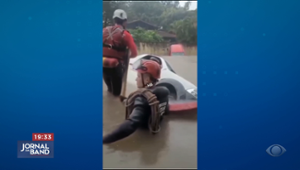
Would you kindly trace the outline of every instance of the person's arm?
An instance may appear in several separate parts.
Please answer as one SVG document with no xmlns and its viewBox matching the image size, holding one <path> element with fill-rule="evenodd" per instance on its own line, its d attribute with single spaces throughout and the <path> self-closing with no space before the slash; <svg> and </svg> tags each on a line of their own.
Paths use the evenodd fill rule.
<svg viewBox="0 0 300 170">
<path fill-rule="evenodd" d="M 130 51 L 130 58 L 133 58 L 137 56 L 138 52 L 137 53 L 137 48 L 133 38 L 129 32 L 125 31 L 124 34 L 125 34 L 124 39 L 127 46 Z"/>
<path fill-rule="evenodd" d="M 147 101 L 142 97 L 137 97 L 134 102 L 134 108 L 131 114 L 130 115 L 129 119 L 125 120 L 118 128 L 111 133 L 103 137 L 103 143 L 105 144 L 112 143 L 127 137 L 135 132 L 141 124 L 148 116 L 145 109 L 146 109 Z"/>
</svg>

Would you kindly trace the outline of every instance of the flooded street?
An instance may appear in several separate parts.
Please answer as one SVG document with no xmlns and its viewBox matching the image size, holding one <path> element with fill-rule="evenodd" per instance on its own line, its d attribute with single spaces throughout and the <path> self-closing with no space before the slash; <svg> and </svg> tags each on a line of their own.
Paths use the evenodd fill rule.
<svg viewBox="0 0 300 170">
<path fill-rule="evenodd" d="M 162 131 L 156 135 L 152 135 L 147 131 L 143 130 L 139 130 L 127 138 L 112 144 L 103 146 L 103 168 L 197 168 L 197 115 L 195 110 L 194 112 L 171 114 L 166 116 L 162 124 Z M 119 101 L 119 99 L 112 96 L 107 92 L 105 83 L 103 81 L 103 133 L 105 134 L 110 132 L 117 127 L 125 118 L 125 113 L 124 106 Z M 196 85 L 197 85 L 197 56 L 190 56 L 188 57 L 165 57 L 177 74 L 181 76 Z M 132 91 L 136 89 L 135 84 L 128 84 L 126 87 Z"/>
</svg>

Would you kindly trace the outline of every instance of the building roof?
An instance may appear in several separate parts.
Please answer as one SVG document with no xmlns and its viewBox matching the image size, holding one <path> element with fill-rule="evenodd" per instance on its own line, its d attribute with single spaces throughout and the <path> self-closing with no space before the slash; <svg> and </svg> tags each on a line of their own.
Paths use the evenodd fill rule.
<svg viewBox="0 0 300 170">
<path fill-rule="evenodd" d="M 158 29 L 160 27 L 155 25 L 154 25 L 144 21 L 140 20 L 132 20 L 134 21 L 127 22 L 127 25 L 133 24 L 139 22 L 141 22 L 150 26 L 154 27 Z"/>
<path fill-rule="evenodd" d="M 165 31 L 157 30 L 156 29 L 156 33 L 163 37 L 164 38 L 176 38 L 176 35 Z"/>
</svg>

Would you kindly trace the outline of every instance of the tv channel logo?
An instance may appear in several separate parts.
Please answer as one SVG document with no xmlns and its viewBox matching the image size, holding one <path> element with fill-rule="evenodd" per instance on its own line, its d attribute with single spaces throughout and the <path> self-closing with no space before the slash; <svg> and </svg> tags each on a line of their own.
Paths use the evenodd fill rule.
<svg viewBox="0 0 300 170">
<path fill-rule="evenodd" d="M 47 134 L 39 134 L 35 133 L 33 134 L 32 135 L 32 141 L 18 141 L 18 158 L 53 158 L 54 156 L 54 141 L 53 139 L 54 135 L 53 133 Z M 50 138 L 49 136 L 50 134 Z"/>
<path fill-rule="evenodd" d="M 270 146 L 266 149 L 266 151 L 270 156 L 274 157 L 278 157 L 285 153 L 286 151 L 286 149 L 282 146 L 278 144 L 274 144 Z"/>
<path fill-rule="evenodd" d="M 54 156 L 54 145 L 53 141 L 18 141 L 18 158 L 53 158 Z"/>
</svg>

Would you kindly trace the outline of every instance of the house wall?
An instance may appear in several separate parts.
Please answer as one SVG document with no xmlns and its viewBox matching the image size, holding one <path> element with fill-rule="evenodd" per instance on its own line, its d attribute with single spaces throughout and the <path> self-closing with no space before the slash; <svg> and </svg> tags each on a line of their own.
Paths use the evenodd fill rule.
<svg viewBox="0 0 300 170">
<path fill-rule="evenodd" d="M 152 45 L 143 43 L 139 43 L 138 48 L 138 53 L 141 54 L 151 54 L 165 56 L 163 55 L 168 55 L 168 50 L 169 46 L 166 44 L 160 44 Z M 197 46 L 184 46 L 184 51 L 185 49 L 186 56 L 196 56 L 197 54 Z"/>
</svg>

